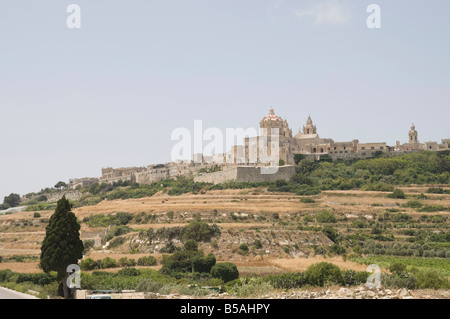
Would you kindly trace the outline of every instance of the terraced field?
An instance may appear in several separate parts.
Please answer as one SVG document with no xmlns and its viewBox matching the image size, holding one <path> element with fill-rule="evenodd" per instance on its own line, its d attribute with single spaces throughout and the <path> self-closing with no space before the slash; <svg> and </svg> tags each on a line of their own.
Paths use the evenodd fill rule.
<svg viewBox="0 0 450 319">
<path fill-rule="evenodd" d="M 408 206 L 408 202 L 417 201 L 426 206 L 450 207 L 450 194 L 425 194 L 429 186 L 399 187 L 407 194 L 405 199 L 386 198 L 387 192 L 359 191 L 324 191 L 318 195 L 309 197 L 311 203 L 304 203 L 300 199 L 304 197 L 286 193 L 267 192 L 264 188 L 237 190 L 218 190 L 175 196 L 159 193 L 146 198 L 109 201 L 105 200 L 93 206 L 86 206 L 72 209 L 81 222 L 82 239 L 97 239 L 98 244 L 85 254 L 98 259 L 110 256 L 115 258 L 126 257 L 136 259 L 144 255 L 152 255 L 161 260 L 161 249 L 167 244 L 163 240 L 154 242 L 150 246 L 139 241 L 139 234 L 151 228 L 155 230 L 182 227 L 194 219 L 218 225 L 222 234 L 212 242 L 202 242 L 199 247 L 207 253 L 212 251 L 219 261 L 232 261 L 246 274 L 264 274 L 288 271 L 302 271 L 310 264 L 324 259 L 346 269 L 365 270 L 364 255 L 388 256 L 392 253 L 387 246 L 408 245 L 414 244 L 417 236 L 448 233 L 450 227 L 448 210 L 421 213 L 418 208 Z M 38 272 L 37 259 L 47 223 L 53 211 L 39 211 L 40 217 L 34 217 L 32 210 L 0 216 L 0 254 L 3 258 L 0 269 L 16 268 L 19 263 L 21 271 Z M 108 227 L 99 227 L 88 222 L 96 216 L 111 216 L 118 213 L 128 213 L 133 217 L 127 222 L 128 232 L 117 236 L 108 242 L 104 239 Z M 433 242 L 428 237 L 429 250 L 444 257 L 449 248 L 445 243 Z M 331 235 L 323 230 L 327 226 L 332 228 L 340 238 L 340 245 L 345 248 L 346 252 L 335 252 L 330 248 L 335 244 Z M 335 215 L 335 222 L 321 222 L 315 217 L 325 210 Z M 117 237 L 123 237 L 123 243 L 112 248 L 108 245 Z M 346 257 L 359 253 L 359 257 L 351 261 Z M 249 251 L 242 251 L 239 246 L 246 243 Z M 387 267 L 389 263 L 380 261 L 381 267 Z M 261 243 L 261 247 L 254 246 L 256 239 Z M 367 247 L 367 242 L 372 242 L 375 248 Z M 181 243 L 175 239 L 176 245 Z"/>
</svg>

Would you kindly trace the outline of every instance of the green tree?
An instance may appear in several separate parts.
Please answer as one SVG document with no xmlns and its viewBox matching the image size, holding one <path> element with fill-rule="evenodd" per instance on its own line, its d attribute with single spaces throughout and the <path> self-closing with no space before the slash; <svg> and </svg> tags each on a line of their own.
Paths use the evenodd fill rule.
<svg viewBox="0 0 450 319">
<path fill-rule="evenodd" d="M 15 207 L 19 205 L 21 201 L 21 199 L 20 195 L 15 193 L 11 193 L 10 195 L 4 197 L 4 201 L 3 204 L 8 206 L 9 207 Z"/>
<path fill-rule="evenodd" d="M 54 187 L 54 188 L 59 189 L 66 187 L 67 185 L 65 182 L 61 181 L 59 181 Z"/>
<path fill-rule="evenodd" d="M 215 278 L 219 278 L 223 280 L 226 283 L 233 280 L 237 279 L 239 276 L 239 272 L 236 265 L 232 263 L 226 262 L 224 263 L 218 263 L 213 266 L 211 270 L 211 275 Z"/>
<path fill-rule="evenodd" d="M 310 266 L 308 268 L 305 272 L 305 275 L 307 279 L 308 284 L 315 286 L 319 286 L 323 287 L 325 285 L 332 285 L 337 283 L 342 282 L 342 275 L 340 270 L 335 264 L 324 262 L 320 262 L 322 263 L 317 263 Z"/>
<path fill-rule="evenodd" d="M 198 251 L 198 243 L 194 240 L 190 239 L 192 240 L 187 240 L 184 244 L 184 249 L 187 251 Z"/>
<path fill-rule="evenodd" d="M 77 264 L 78 260 L 82 258 L 82 253 L 84 249 L 83 243 L 80 237 L 80 226 L 75 215 L 71 210 L 72 204 L 63 196 L 57 203 L 55 211 L 50 218 L 48 226 L 46 228 L 46 234 L 41 247 L 40 265 L 45 272 L 57 271 L 57 280 L 61 281 L 65 300 L 69 298 L 69 293 L 67 283 L 67 279 L 69 275 L 67 272 L 67 267 L 72 264 Z"/>
</svg>

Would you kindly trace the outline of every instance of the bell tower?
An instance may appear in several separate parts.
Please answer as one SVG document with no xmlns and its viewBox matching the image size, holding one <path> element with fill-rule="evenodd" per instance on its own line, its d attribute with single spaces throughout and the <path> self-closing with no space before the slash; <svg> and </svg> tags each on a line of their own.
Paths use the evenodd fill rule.
<svg viewBox="0 0 450 319">
<path fill-rule="evenodd" d="M 415 126 L 416 125 L 412 124 L 411 129 L 409 132 L 409 138 L 408 143 L 413 144 L 417 144 L 418 142 L 418 133 L 415 128 Z"/>
<path fill-rule="evenodd" d="M 306 135 L 317 134 L 317 130 L 315 124 L 314 126 L 310 116 L 309 115 L 305 126 L 303 126 L 303 134 Z"/>
</svg>

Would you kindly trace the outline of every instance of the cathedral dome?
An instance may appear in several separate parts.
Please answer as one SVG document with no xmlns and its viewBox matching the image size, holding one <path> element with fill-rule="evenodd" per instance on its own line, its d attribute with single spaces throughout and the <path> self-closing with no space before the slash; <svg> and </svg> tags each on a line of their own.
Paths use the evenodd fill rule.
<svg viewBox="0 0 450 319">
<path fill-rule="evenodd" d="M 283 121 L 281 117 L 276 115 L 275 116 L 274 109 L 272 108 L 270 108 L 269 113 L 268 115 L 264 117 L 262 121 L 264 122 L 271 121 Z"/>
</svg>

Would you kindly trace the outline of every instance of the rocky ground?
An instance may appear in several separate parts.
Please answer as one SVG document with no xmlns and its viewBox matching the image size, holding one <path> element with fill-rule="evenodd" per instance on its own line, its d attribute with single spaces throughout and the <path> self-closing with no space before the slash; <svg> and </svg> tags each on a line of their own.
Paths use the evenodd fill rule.
<svg viewBox="0 0 450 319">
<path fill-rule="evenodd" d="M 313 291 L 302 290 L 276 293 L 252 298 L 263 299 L 450 299 L 450 291 L 420 290 L 409 290 L 404 288 L 402 289 L 395 290 L 380 288 L 373 288 L 366 285 L 361 285 L 361 286 L 349 288 L 332 288 Z M 149 299 L 198 299 L 195 297 L 177 294 L 165 295 L 161 295 L 157 293 L 146 293 L 140 296 Z M 221 294 L 211 295 L 202 298 L 211 299 L 232 299 L 237 298 L 226 293 Z"/>
</svg>

